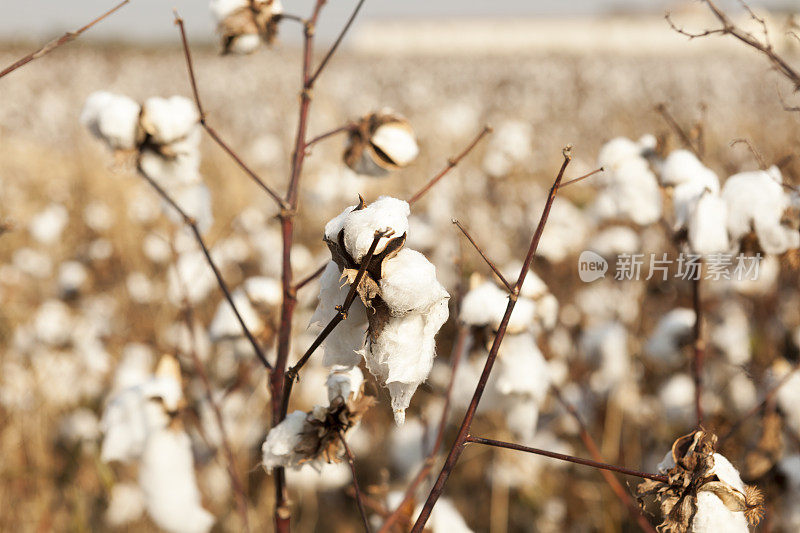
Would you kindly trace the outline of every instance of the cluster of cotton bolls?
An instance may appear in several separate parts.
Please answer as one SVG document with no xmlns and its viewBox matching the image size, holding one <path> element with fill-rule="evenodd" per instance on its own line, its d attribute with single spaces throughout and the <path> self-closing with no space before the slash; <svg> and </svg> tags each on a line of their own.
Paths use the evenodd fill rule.
<svg viewBox="0 0 800 533">
<path fill-rule="evenodd" d="M 134 153 L 140 171 L 159 185 L 182 210 L 194 219 L 202 232 L 208 230 L 213 222 L 210 193 L 200 174 L 200 157 L 199 146 L 201 134 L 197 108 L 191 100 L 180 96 L 149 98 L 141 105 L 128 97 L 99 90 L 88 97 L 81 115 L 81 121 L 93 135 L 105 142 L 116 153 Z M 165 203 L 165 211 L 179 223 L 181 217 Z"/>
</svg>

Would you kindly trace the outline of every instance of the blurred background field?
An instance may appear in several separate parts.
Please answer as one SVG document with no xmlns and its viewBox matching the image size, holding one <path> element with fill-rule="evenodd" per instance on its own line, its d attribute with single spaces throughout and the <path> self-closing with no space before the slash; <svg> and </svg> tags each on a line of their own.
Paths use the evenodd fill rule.
<svg viewBox="0 0 800 533">
<path fill-rule="evenodd" d="M 84 100 L 97 89 L 119 92 L 140 101 L 155 95 L 192 95 L 176 29 L 173 38 L 137 44 L 81 39 L 0 80 L 0 220 L 7 229 L 0 236 L 0 529 L 4 531 L 151 531 L 155 527 L 137 507 L 135 495 L 117 504 L 130 512 L 130 521 L 108 514 L 115 485 L 136 480 L 131 468 L 101 463 L 99 419 L 120 362 L 141 344 L 152 360 L 163 352 L 180 355 L 189 403 L 184 423 L 191 431 L 202 499 L 222 532 L 239 529 L 221 457 L 208 437 L 210 423 L 187 351 L 198 350 L 219 389 L 234 389 L 229 410 L 237 465 L 246 477 L 253 529 L 267 532 L 271 528 L 272 486 L 257 462 L 268 422 L 265 374 L 245 345 L 211 342 L 206 331 L 222 298 L 213 284 L 193 305 L 198 331 L 190 343 L 168 271 L 185 244 L 129 161 L 114 161 L 78 122 Z M 792 93 L 759 56 L 726 40 L 691 42 L 674 34 L 659 14 L 556 14 L 547 19 L 511 20 L 478 18 L 413 22 L 373 18 L 359 24 L 316 87 L 309 131 L 314 136 L 385 105 L 407 116 L 419 138 L 420 157 L 409 167 L 380 179 L 357 177 L 341 163 L 343 141 L 339 136 L 313 147 L 302 180 L 295 273 L 298 280 L 316 269 L 329 256 L 321 235 L 325 222 L 363 195 L 369 201 L 385 193 L 407 198 L 489 123 L 496 131 L 415 208 L 412 230 L 455 300 L 472 272 L 487 270 L 449 221 L 458 217 L 501 265 L 522 258 L 545 191 L 560 164 L 563 145 L 574 145 L 568 178 L 596 169 L 598 151 L 611 137 L 656 134 L 667 151 L 681 144 L 654 106 L 663 103 L 688 131 L 701 123 L 707 164 L 722 177 L 759 167 L 756 158 L 734 139 L 747 138 L 769 164 L 780 162 L 786 182 L 800 184 L 797 117 L 783 110 L 780 96 Z M 564 361 L 571 398 L 580 404 L 607 461 L 652 471 L 675 438 L 691 430 L 691 416 L 667 417 L 657 393 L 675 371 L 651 365 L 640 352 L 663 311 L 691 304 L 688 285 L 629 287 L 617 297 L 644 310 L 628 341 L 641 411 L 637 416 L 622 396 L 594 394 L 587 384 L 595 363 L 578 353 L 582 328 L 592 311 L 582 306 L 575 258 L 580 244 L 560 258 L 538 259 L 534 269 L 571 314 L 555 335 L 540 338 L 546 357 Z M 636 527 L 596 471 L 523 456 L 529 482 L 503 481 L 512 452 L 469 448 L 446 492 L 474 531 L 628 531 Z M 207 37 L 190 35 L 198 83 L 209 121 L 269 185 L 284 190 L 296 124 L 300 53 L 293 38 L 245 57 L 222 57 Z M 252 275 L 278 278 L 279 242 L 275 206 L 216 145 L 203 138 L 201 170 L 212 196 L 214 223 L 207 235 L 233 288 Z M 353 438 L 362 484 L 377 502 L 415 471 L 426 427 L 442 397 L 455 327 L 450 321 L 439 336 L 439 365 L 412 402 L 412 430 L 393 430 L 386 406 L 374 406 Z M 745 302 L 754 356 L 740 367 L 760 397 L 773 359 L 797 357 L 797 270 L 783 270 L 780 290 Z M 289 481 L 297 511 L 296 531 L 359 531 L 359 518 L 340 469 L 326 483 L 308 473 Z M 551 397 L 539 419 L 543 438 L 582 457 L 587 455 L 566 415 Z M 724 378 L 710 385 L 712 426 L 727 428 L 743 408 L 731 409 Z M 297 358 L 314 337 L 305 328 L 316 301 L 316 283 L 301 292 L 293 352 Z M 791 531 L 779 517 L 787 493 L 776 476 L 763 478 L 774 512 L 767 519 L 773 530 Z M 316 402 L 325 373 L 317 364 L 301 382 L 296 408 L 308 409 Z M 756 421 L 724 453 L 741 463 L 760 438 L 760 425 Z M 575 185 L 563 195 L 580 209 L 594 198 L 592 185 Z M 0 65 L 9 64 L 32 48 L 16 41 L 0 45 Z M 800 60 L 800 43 L 775 31 L 777 45 L 791 60 Z M 676 20 L 699 29 L 710 20 L 691 9 L 676 12 Z M 478 420 L 482 433 L 509 431 L 493 416 Z M 648 250 L 672 246 L 664 237 L 642 231 Z M 271 342 L 276 312 L 266 309 L 262 341 Z M 784 453 L 798 452 L 798 435 L 786 430 Z M 777 12 L 770 19 L 778 29 L 791 27 L 790 14 Z M 207 274 L 198 266 L 187 282 L 207 285 Z M 569 233 L 569 214 L 552 231 L 555 238 Z M 464 406 L 457 405 L 445 442 L 449 443 Z M 204 28 L 198 12 L 189 28 Z M 171 13 L 164 8 L 161 24 L 171 24 Z M 13 10 L 2 7 L 2 18 L 13 20 Z M 125 9 L 113 18 L 125 26 Z M 298 29 L 285 23 L 282 36 Z"/>
</svg>

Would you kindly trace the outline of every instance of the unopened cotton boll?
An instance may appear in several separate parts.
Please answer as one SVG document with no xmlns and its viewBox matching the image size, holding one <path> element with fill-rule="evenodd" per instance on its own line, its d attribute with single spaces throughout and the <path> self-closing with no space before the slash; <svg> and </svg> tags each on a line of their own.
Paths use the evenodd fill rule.
<svg viewBox="0 0 800 533">
<path fill-rule="evenodd" d="M 391 239 L 398 238 L 408 232 L 408 217 L 410 213 L 410 208 L 407 202 L 387 196 L 383 196 L 362 209 L 350 211 L 343 222 L 344 238 L 345 248 L 355 261 L 359 264 L 370 248 L 376 231 L 389 229 L 395 233 L 389 237 L 384 237 L 379 240 L 374 253 L 379 254 L 384 250 Z M 328 229 L 326 225 L 326 238 L 328 235 Z M 332 237 L 337 238 L 338 234 Z"/>
<path fill-rule="evenodd" d="M 160 429 L 149 436 L 146 442 L 139 471 L 139 483 L 144 496 L 146 510 L 155 523 L 161 528 L 171 533 L 204 533 L 210 530 L 214 522 L 214 517 L 202 507 L 200 494 L 196 480 L 190 439 L 183 430 Z"/>
<path fill-rule="evenodd" d="M 187 137 L 196 127 L 200 118 L 195 104 L 187 98 L 180 96 L 173 96 L 169 98 L 153 97 L 149 98 L 143 103 L 140 121 L 143 128 L 156 144 L 165 145 Z"/>
<path fill-rule="evenodd" d="M 689 216 L 688 225 L 688 239 L 691 250 L 697 254 L 703 255 L 726 252 L 730 247 L 726 225 L 727 217 L 727 206 L 725 202 L 719 195 L 706 191 L 698 200 Z"/>
<path fill-rule="evenodd" d="M 667 364 L 674 364 L 680 360 L 680 348 L 688 341 L 695 323 L 695 314 L 692 309 L 684 308 L 678 308 L 670 311 L 662 317 L 653 333 L 646 344 L 645 353 Z"/>
<path fill-rule="evenodd" d="M 138 145 L 140 105 L 128 97 L 101 91 L 91 94 L 87 99 L 81 114 L 80 121 L 95 136 L 107 143 L 109 147 L 115 150 L 132 150 Z"/>
</svg>

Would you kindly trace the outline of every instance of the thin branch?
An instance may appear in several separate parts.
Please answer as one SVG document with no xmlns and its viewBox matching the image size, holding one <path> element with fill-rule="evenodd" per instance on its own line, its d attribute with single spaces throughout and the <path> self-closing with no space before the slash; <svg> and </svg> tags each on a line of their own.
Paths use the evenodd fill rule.
<svg viewBox="0 0 800 533">
<path fill-rule="evenodd" d="M 317 278 L 321 276 L 328 264 L 327 262 L 322 265 L 311 274 L 305 278 L 294 285 L 293 290 L 295 293 L 300 289 L 313 281 Z"/>
<path fill-rule="evenodd" d="M 401 517 L 403 511 L 413 499 L 419 486 L 429 475 L 434 465 L 443 441 L 451 404 L 453 387 L 458 368 L 463 355 L 468 351 L 471 339 L 469 326 L 461 322 L 451 356 L 451 377 L 447 389 L 445 402 L 438 427 L 436 439 L 433 447 L 426 458 L 418 473 L 407 487 L 402 501 L 396 506 L 394 510 L 385 520 L 378 533 L 388 533 L 390 529 Z"/>
<path fill-rule="evenodd" d="M 178 27 L 180 32 L 189 78 L 195 102 L 200 118 L 200 124 L 214 142 L 220 146 L 252 180 L 260 187 L 277 203 L 280 208 L 285 209 L 287 206 L 284 200 L 254 172 L 228 144 L 224 142 L 215 129 L 208 124 L 206 118 L 206 113 L 202 105 L 195 76 L 194 69 L 183 20 L 175 9 L 174 14 L 174 22 Z"/>
<path fill-rule="evenodd" d="M 201 248 L 206 259 L 213 272 L 220 287 L 228 303 L 231 307 L 245 335 L 248 339 L 261 363 L 269 370 L 273 368 L 266 358 L 262 349 L 253 335 L 245 323 L 233 300 L 229 289 L 220 271 L 214 261 L 193 217 L 189 216 L 169 195 L 155 180 L 145 174 L 140 172 L 140 174 L 161 197 L 166 202 L 181 216 L 184 222 L 192 231 L 196 240 Z"/>
<path fill-rule="evenodd" d="M 313 138 L 305 143 L 306 148 L 307 148 L 325 139 L 340 133 L 351 132 L 357 126 L 353 123 L 349 123 L 319 135 Z"/>
<path fill-rule="evenodd" d="M 249 533 L 250 529 L 247 508 L 247 498 L 237 470 L 235 461 L 221 409 L 213 394 L 213 389 L 205 368 L 197 353 L 194 326 L 195 322 L 192 308 L 187 298 L 184 298 L 184 320 L 191 339 L 192 348 L 190 352 L 195 370 L 201 379 L 204 389 L 206 400 L 211 407 L 220 432 L 220 441 L 227 463 L 227 468 L 238 509 L 242 522 L 244 531 Z"/>
<path fill-rule="evenodd" d="M 47 54 L 59 47 L 74 40 L 83 33 L 115 12 L 131 1 L 125 0 L 79 29 L 72 32 L 67 32 L 62 36 L 47 43 L 39 49 L 23 57 L 1 71 L 0 72 L 0 78 L 5 76 L 30 62 Z"/>
<path fill-rule="evenodd" d="M 586 179 L 596 174 L 604 171 L 603 167 L 594 170 L 588 173 L 576 178 L 570 180 L 563 183 L 559 186 L 559 190 L 567 186 L 577 183 Z"/>
<path fill-rule="evenodd" d="M 367 533 L 371 533 L 371 530 L 365 508 L 363 499 L 357 479 L 357 475 L 355 467 L 355 461 L 354 456 L 346 441 L 345 437 L 341 429 L 339 432 L 339 437 L 345 451 L 348 463 L 350 467 L 352 475 L 352 485 L 355 493 L 355 497 L 361 517 L 363 522 L 364 528 Z"/>
<path fill-rule="evenodd" d="M 393 231 L 389 230 L 379 230 L 375 232 L 373 240 L 366 254 L 362 259 L 362 263 L 350 287 L 343 303 L 336 308 L 337 312 L 294 366 L 287 370 L 284 375 L 285 380 L 281 405 L 281 417 L 285 418 L 293 385 L 300 371 L 314 353 L 338 324 L 347 318 L 347 312 L 357 296 L 357 290 L 365 274 L 374 255 L 377 245 L 381 238 L 392 235 Z"/>
<path fill-rule="evenodd" d="M 475 443 L 531 453 L 565 461 L 623 474 L 666 483 L 668 482 L 668 476 L 660 474 L 653 474 L 625 468 L 616 466 L 591 460 L 525 446 L 517 444 L 478 437 L 468 436 L 467 443 Z"/>
<path fill-rule="evenodd" d="M 452 223 L 458 227 L 458 228 L 473 246 L 487 264 L 504 285 L 507 289 L 509 293 L 513 293 L 514 289 L 511 285 L 505 278 L 501 272 L 487 256 L 463 226 L 457 219 L 452 219 Z"/>
<path fill-rule="evenodd" d="M 353 23 L 361 8 L 365 0 L 359 0 L 354 10 L 331 47 L 323 58 L 316 70 L 308 81 L 308 85 L 313 85 L 316 80 L 325 67 L 343 40 L 345 35 Z"/>
<path fill-rule="evenodd" d="M 701 282 L 699 277 L 692 281 L 693 306 L 695 314 L 695 322 L 693 330 L 693 353 L 692 370 L 695 387 L 695 400 L 696 422 L 698 428 L 702 426 L 703 421 L 702 398 L 703 383 L 702 376 L 703 366 L 705 355 L 705 342 L 703 338 L 703 310 L 701 294 Z"/>
<path fill-rule="evenodd" d="M 700 153 L 691 138 L 678 123 L 669 111 L 667 107 L 664 103 L 660 103 L 655 106 L 655 110 L 662 116 L 667 123 L 681 139 L 684 145 L 688 148 L 699 158 L 701 157 Z"/>
<path fill-rule="evenodd" d="M 800 367 L 800 362 L 798 362 L 771 388 L 767 391 L 762 400 L 751 408 L 734 423 L 724 436 L 721 437 L 718 442 L 721 445 L 739 430 L 743 423 L 763 410 L 773 399 L 781 387 L 787 383 L 792 376 Z"/>
<path fill-rule="evenodd" d="M 463 419 L 456 439 L 452 446 L 439 475 L 431 490 L 419 516 L 411 531 L 415 533 L 421 533 L 427 521 L 436 502 L 443 492 L 446 483 L 452 471 L 456 465 L 466 444 L 472 422 L 485 389 L 501 344 L 504 337 L 521 288 L 524 282 L 535 254 L 550 211 L 567 166 L 571 160 L 571 146 L 567 146 L 563 151 L 564 161 L 550 191 L 518 278 L 499 326 L 474 393 Z"/>
<path fill-rule="evenodd" d="M 432 178 L 418 191 L 408 200 L 408 204 L 414 204 L 419 200 L 437 183 L 465 157 L 467 156 L 484 137 L 492 132 L 492 128 L 487 125 L 481 131 L 470 143 L 463 151 L 453 158 L 448 159 L 447 164 L 441 171 Z"/>
<path fill-rule="evenodd" d="M 745 144 L 758 163 L 761 170 L 765 170 L 767 166 L 764 159 L 758 151 L 752 144 L 749 139 L 745 138 L 738 138 L 731 141 L 729 145 L 731 147 L 741 143 Z"/>
</svg>

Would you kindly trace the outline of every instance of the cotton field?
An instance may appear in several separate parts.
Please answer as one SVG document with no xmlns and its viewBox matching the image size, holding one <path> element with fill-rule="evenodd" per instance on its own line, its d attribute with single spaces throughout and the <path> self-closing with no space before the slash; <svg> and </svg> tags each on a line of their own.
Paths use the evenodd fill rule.
<svg viewBox="0 0 800 533">
<path fill-rule="evenodd" d="M 26 45 L 0 45 L 0 137 L 0 530 L 34 531 L 492 532 L 633 531 L 715 532 L 800 531 L 800 187 L 797 45 L 782 35 L 798 25 L 792 15 L 701 2 L 687 29 L 680 15 L 640 21 L 671 43 L 670 54 L 629 44 L 648 37 L 637 30 L 598 47 L 504 46 L 470 55 L 435 44 L 369 49 L 376 29 L 357 33 L 362 2 L 354 2 L 340 28 L 328 18 L 325 1 L 311 2 L 309 13 L 280 0 L 211 0 L 207 15 L 217 27 L 216 35 L 191 35 L 176 11 L 174 42 L 150 46 L 114 45 L 82 40 L 102 19 L 29 57 Z M 636 28 L 635 17 L 601 23 L 601 28 Z M 706 39 L 730 39 L 730 46 L 693 48 Z M 332 23 L 331 39 L 317 38 L 315 28 Z M 106 17 L 125 18 L 126 1 Z M 394 41 L 404 36 L 400 23 L 391 26 Z M 483 43 L 496 21 L 479 31 Z"/>
</svg>

